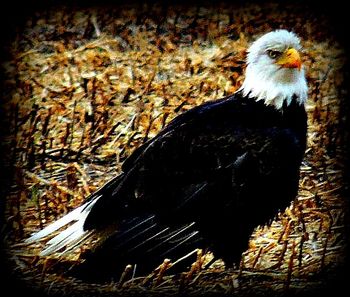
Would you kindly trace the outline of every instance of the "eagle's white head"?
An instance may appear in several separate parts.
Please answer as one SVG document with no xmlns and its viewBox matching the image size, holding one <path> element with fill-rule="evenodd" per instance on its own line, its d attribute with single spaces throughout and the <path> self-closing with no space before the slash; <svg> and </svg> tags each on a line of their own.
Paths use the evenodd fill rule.
<svg viewBox="0 0 350 297">
<path fill-rule="evenodd" d="M 308 89 L 304 70 L 299 53 L 301 49 L 300 40 L 295 34 L 286 30 L 277 30 L 268 33 L 259 38 L 252 44 L 248 50 L 246 75 L 242 86 L 240 89 L 243 93 L 243 95 L 248 96 L 257 100 L 264 100 L 266 105 L 273 105 L 277 109 L 281 109 L 285 101 L 288 106 L 294 97 L 300 104 L 304 104 L 307 98 L 307 93 Z"/>
</svg>

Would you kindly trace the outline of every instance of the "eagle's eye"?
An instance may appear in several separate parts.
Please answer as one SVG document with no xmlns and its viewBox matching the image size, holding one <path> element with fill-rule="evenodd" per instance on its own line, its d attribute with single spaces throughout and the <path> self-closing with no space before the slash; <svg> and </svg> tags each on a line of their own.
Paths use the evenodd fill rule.
<svg viewBox="0 0 350 297">
<path fill-rule="evenodd" d="M 268 56 L 272 59 L 275 59 L 282 55 L 282 52 L 281 52 L 277 50 L 267 50 L 267 52 Z"/>
</svg>

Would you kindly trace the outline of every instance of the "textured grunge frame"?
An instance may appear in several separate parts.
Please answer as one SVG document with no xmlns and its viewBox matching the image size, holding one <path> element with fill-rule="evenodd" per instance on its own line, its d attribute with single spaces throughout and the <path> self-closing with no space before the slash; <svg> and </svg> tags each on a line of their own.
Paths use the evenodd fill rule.
<svg viewBox="0 0 350 297">
<path fill-rule="evenodd" d="M 349 106 L 348 23 L 345 5 L 336 0 L 327 5 L 312 1 L 273 2 L 269 1 L 166 2 L 146 1 L 97 3 L 90 1 L 69 3 L 54 1 L 49 4 L 42 2 L 12 3 L 1 11 L 1 29 L 3 45 L 1 49 L 1 190 L 1 280 L 3 291 L 13 296 L 28 294 L 39 296 L 204 296 L 310 296 L 328 293 L 341 295 L 347 287 L 346 278 L 349 274 L 348 255 L 349 227 Z M 169 275 L 158 270 L 136 280 L 126 273 L 119 282 L 102 285 L 88 284 L 63 277 L 62 272 L 79 259 L 78 254 L 66 259 L 42 259 L 35 254 L 41 246 L 28 247 L 22 242 L 28 235 L 81 203 L 88 194 L 119 172 L 121 162 L 146 139 L 153 136 L 174 116 L 200 103 L 230 94 L 240 86 L 244 71 L 245 48 L 260 34 L 277 27 L 292 30 L 302 38 L 304 50 L 304 59 L 310 91 L 307 105 L 308 119 L 308 149 L 301 169 L 300 190 L 297 198 L 286 211 L 282 211 L 270 225 L 255 230 L 239 267 L 227 270 L 219 259 L 208 270 L 196 267 L 179 275 Z"/>
</svg>

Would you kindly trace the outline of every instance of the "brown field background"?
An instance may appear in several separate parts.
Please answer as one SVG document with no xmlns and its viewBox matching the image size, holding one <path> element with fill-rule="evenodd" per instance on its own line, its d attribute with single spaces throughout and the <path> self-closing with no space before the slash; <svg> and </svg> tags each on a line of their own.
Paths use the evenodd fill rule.
<svg viewBox="0 0 350 297">
<path fill-rule="evenodd" d="M 343 268 L 346 254 L 348 205 L 344 178 L 348 132 L 346 125 L 346 101 L 348 94 L 345 50 L 335 36 L 326 15 L 301 5 L 266 4 L 262 6 L 254 4 L 240 5 L 223 2 L 215 5 L 185 5 L 149 3 L 81 8 L 62 6 L 48 10 L 39 10 L 26 19 L 7 49 L 9 55 L 2 67 L 5 75 L 3 96 L 4 134 L 3 145 L 7 152 L 4 163 L 10 184 L 4 197 L 5 217 L 2 233 L 13 273 L 26 284 L 50 296 L 109 296 L 141 294 L 169 296 L 178 294 L 255 295 L 269 295 L 295 294 L 320 290 L 329 282 L 338 277 L 339 271 Z M 228 270 L 219 258 L 213 265 L 204 268 L 204 264 L 215 255 L 198 253 L 198 261 L 179 275 L 168 275 L 165 269 L 156 269 L 148 275 L 136 278 L 126 271 L 119 281 L 101 285 L 85 283 L 65 276 L 62 271 L 78 262 L 81 250 L 65 258 L 40 258 L 38 252 L 44 243 L 27 245 L 22 240 L 81 204 L 91 193 L 120 172 L 122 162 L 142 143 L 155 135 L 175 116 L 199 104 L 231 94 L 241 85 L 244 75 L 246 49 L 259 35 L 277 28 L 293 30 L 302 39 L 303 51 L 302 55 L 309 85 L 309 97 L 306 107 L 308 115 L 308 146 L 301 170 L 299 194 L 287 210 L 282 210 L 269 226 L 257 226 L 239 266 Z M 234 240 L 236 234 L 228 234 Z M 89 243 L 81 249 L 89 249 Z"/>
</svg>

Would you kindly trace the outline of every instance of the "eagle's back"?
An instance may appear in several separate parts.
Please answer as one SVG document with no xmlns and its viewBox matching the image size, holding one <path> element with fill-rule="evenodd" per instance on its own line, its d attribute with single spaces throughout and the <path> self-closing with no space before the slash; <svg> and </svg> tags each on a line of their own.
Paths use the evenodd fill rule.
<svg viewBox="0 0 350 297">
<path fill-rule="evenodd" d="M 159 264 L 164 257 L 179 257 L 194 248 L 200 246 L 209 246 L 217 257 L 223 257 L 229 264 L 238 260 L 246 245 L 253 228 L 260 224 L 264 224 L 276 214 L 279 209 L 283 210 L 297 194 L 300 164 L 304 153 L 306 141 L 306 116 L 304 107 L 294 102 L 284 107 L 282 112 L 253 99 L 243 97 L 239 92 L 235 95 L 199 106 L 177 117 L 159 134 L 135 151 L 123 165 L 124 172 L 116 185 L 106 191 L 106 195 L 96 202 L 85 222 L 85 229 L 100 229 L 112 225 L 116 226 L 115 231 L 94 255 L 90 262 L 101 263 L 100 257 L 113 261 L 113 254 L 116 261 L 141 261 L 145 267 Z"/>
</svg>

